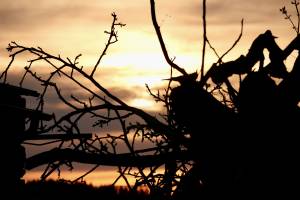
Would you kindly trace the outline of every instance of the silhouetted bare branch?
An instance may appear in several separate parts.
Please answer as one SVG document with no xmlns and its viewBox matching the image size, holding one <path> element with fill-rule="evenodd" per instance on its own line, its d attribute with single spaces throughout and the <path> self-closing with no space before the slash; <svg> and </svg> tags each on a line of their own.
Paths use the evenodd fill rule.
<svg viewBox="0 0 300 200">
<path fill-rule="evenodd" d="M 118 19 L 116 14 L 112 12 L 113 20 L 110 31 L 105 31 L 106 34 L 109 34 L 109 37 L 104 49 L 101 54 L 94 67 L 91 73 L 91 76 L 92 78 L 97 68 L 105 54 L 106 54 L 108 47 L 117 42 L 118 40 L 117 32 L 115 27 L 118 26 L 122 27 L 126 25 L 125 24 L 117 22 Z"/>
<path fill-rule="evenodd" d="M 158 38 L 159 42 L 161 46 L 162 51 L 165 58 L 165 59 L 170 66 L 180 72 L 181 74 L 186 75 L 187 75 L 186 71 L 182 68 L 175 64 L 170 58 L 167 51 L 163 38 L 161 33 L 160 28 L 157 22 L 156 15 L 155 6 L 155 2 L 154 0 L 150 0 L 151 10 L 151 12 L 152 22 L 156 32 L 156 34 Z"/>
<path fill-rule="evenodd" d="M 203 14 L 202 16 L 203 32 L 203 39 L 202 56 L 201 67 L 200 69 L 201 79 L 199 80 L 203 79 L 204 75 L 205 56 L 206 46 L 207 41 L 207 37 L 206 28 L 207 28 L 206 21 L 206 0 L 201 1 L 203 2 L 202 9 Z"/>
<path fill-rule="evenodd" d="M 269 101 L 261 107 L 263 109 L 271 104 L 273 110 L 279 107 L 281 112 L 287 116 L 286 110 L 298 110 L 294 113 L 299 115 L 297 104 L 300 98 L 298 93 L 300 57 L 298 55 L 292 71 L 288 73 L 283 62 L 294 50 L 299 50 L 299 34 L 283 51 L 277 45 L 270 29 L 258 36 L 252 44 L 247 55 L 241 55 L 238 59 L 226 63 L 221 60 L 237 45 L 243 35 L 243 19 L 241 23 L 241 32 L 233 44 L 223 55 L 219 56 L 216 49 L 209 42 L 206 31 L 206 0 L 203 0 L 203 41 L 201 71 L 201 80 L 197 80 L 198 73 L 189 74 L 170 59 L 156 18 L 155 1 L 150 0 L 152 22 L 166 61 L 170 66 L 170 77 L 166 88 L 159 90 L 155 93 L 146 85 L 149 94 L 154 100 L 164 105 L 164 113 L 159 113 L 162 118 L 158 118 L 141 109 L 131 106 L 110 91 L 94 78 L 101 61 L 110 46 L 118 41 L 116 26 L 125 26 L 118 22 L 117 15 L 112 13 L 113 18 L 110 30 L 104 32 L 110 36 L 91 73 L 79 64 L 80 54 L 74 58 L 65 58 L 51 54 L 39 47 L 26 47 L 13 42 L 9 44 L 8 49 L 11 59 L 8 65 L 4 70 L 0 77 L 3 83 L 7 82 L 8 72 L 18 56 L 28 52 L 29 58 L 20 82 L 22 87 L 27 78 L 32 78 L 42 87 L 35 111 L 40 114 L 47 109 L 47 95 L 52 92 L 66 108 L 63 114 L 53 117 L 52 121 L 42 122 L 33 131 L 28 127 L 26 134 L 21 140 L 53 139 L 54 141 L 42 143 L 25 142 L 22 144 L 41 145 L 56 144 L 54 149 L 36 154 L 27 158 L 25 167 L 29 170 L 42 165 L 47 164 L 41 178 L 45 181 L 55 170 L 60 175 L 63 164 L 72 171 L 74 162 L 93 164 L 92 168 L 73 181 L 81 180 L 86 176 L 102 165 L 115 166 L 118 176 L 113 184 L 122 179 L 126 182 L 127 186 L 133 190 L 142 185 L 146 185 L 152 193 L 167 199 L 183 190 L 185 186 L 201 186 L 201 191 L 206 187 L 212 187 L 212 191 L 222 191 L 232 183 L 227 180 L 235 179 L 230 172 L 239 173 L 245 168 L 235 169 L 248 162 L 243 158 L 242 163 L 235 163 L 241 158 L 231 157 L 241 147 L 232 142 L 238 134 L 236 129 L 241 128 L 240 122 L 247 124 L 253 120 L 252 116 L 243 113 L 243 101 L 241 86 L 238 91 L 233 85 L 229 78 L 232 74 L 262 76 L 278 94 L 274 99 L 275 103 Z M 90 133 L 86 134 L 80 124 L 89 120 L 93 123 L 91 130 L 102 131 L 104 127 L 118 125 L 118 133 L 108 130 L 105 136 Z M 253 97 L 246 93 L 246 102 L 250 108 L 250 113 L 254 110 L 258 110 L 256 117 L 265 129 L 269 128 L 263 122 L 265 118 L 260 117 L 259 103 L 265 103 L 263 98 L 253 101 L 247 99 Z M 217 56 L 218 60 L 205 75 L 204 72 L 206 48 L 206 42 Z M 67 81 L 79 88 L 85 97 L 72 91 L 65 92 L 63 81 Z M 35 68 L 42 62 L 47 65 L 50 69 L 45 75 Z M 263 49 L 268 49 L 271 63 L 264 67 Z M 278 86 L 273 83 L 270 77 L 277 75 L 284 80 Z M 291 2 L 295 4 L 298 17 L 298 25 L 297 29 L 299 33 L 299 20 L 298 1 Z M 258 61 L 260 65 L 257 73 L 252 72 L 252 68 Z M 128 180 L 129 176 L 135 178 L 136 182 L 132 187 Z M 181 76 L 173 77 L 173 68 L 181 73 Z M 239 76 L 240 85 L 246 84 L 246 91 L 249 85 Z M 214 83 L 211 87 L 207 82 L 210 77 Z M 249 155 L 248 151 L 241 148 L 241 152 Z M 261 86 L 249 92 L 256 92 Z M 282 102 L 290 107 L 281 106 Z M 283 14 L 287 14 L 286 10 L 282 9 Z M 276 119 L 267 113 L 269 118 Z M 179 83 L 174 86 L 173 81 Z M 261 95 L 270 91 L 263 91 Z"/>
</svg>

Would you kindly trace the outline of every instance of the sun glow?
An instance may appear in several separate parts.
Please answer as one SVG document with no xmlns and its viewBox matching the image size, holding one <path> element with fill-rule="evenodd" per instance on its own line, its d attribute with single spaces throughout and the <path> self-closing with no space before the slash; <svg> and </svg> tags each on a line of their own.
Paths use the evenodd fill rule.
<svg viewBox="0 0 300 200">
<path fill-rule="evenodd" d="M 145 110 L 152 111 L 159 111 L 161 109 L 157 103 L 155 103 L 155 101 L 150 99 L 138 98 L 134 98 L 136 99 L 132 99 L 129 103 L 131 105 L 135 107 L 137 107 Z"/>
<path fill-rule="evenodd" d="M 83 179 L 87 184 L 91 184 L 95 186 L 111 185 L 117 178 L 118 176 L 117 169 L 110 167 L 102 167 L 97 170 L 96 170 L 88 175 Z M 60 176 L 62 178 L 68 180 L 74 180 L 79 177 L 86 173 L 86 171 L 80 170 L 76 170 L 70 171 L 66 170 L 62 170 Z M 42 171 L 28 171 L 24 177 L 24 180 L 27 182 L 33 180 L 39 180 L 42 174 Z M 53 173 L 47 178 L 51 179 L 55 180 L 59 178 L 57 173 Z M 122 186 L 126 185 L 125 181 L 121 179 L 115 184 Z M 129 177 L 128 182 L 132 185 L 133 185 L 135 181 L 133 178 Z"/>
<path fill-rule="evenodd" d="M 126 185 L 126 184 L 125 180 L 121 178 L 117 179 L 120 175 L 118 172 L 118 168 L 116 167 L 106 167 L 102 166 L 97 169 L 83 178 L 82 180 L 86 182 L 87 184 L 91 184 L 94 186 L 99 186 L 110 185 L 116 181 L 115 186 L 122 186 Z M 88 171 L 80 170 L 75 170 L 71 171 L 64 169 L 60 171 L 60 175 L 59 177 L 57 173 L 53 173 L 47 178 L 50 179 L 56 180 L 60 178 L 67 180 L 74 180 L 86 173 Z M 27 174 L 23 177 L 26 182 L 34 180 L 38 180 L 40 179 L 43 172 L 39 170 L 40 171 L 29 171 L 25 173 Z M 127 180 L 130 185 L 134 185 L 135 181 L 136 181 L 134 177 L 132 176 L 126 176 Z M 163 173 L 164 168 L 158 168 L 155 173 Z M 150 172 L 150 170 L 146 169 L 144 171 L 145 175 L 146 174 Z"/>
</svg>

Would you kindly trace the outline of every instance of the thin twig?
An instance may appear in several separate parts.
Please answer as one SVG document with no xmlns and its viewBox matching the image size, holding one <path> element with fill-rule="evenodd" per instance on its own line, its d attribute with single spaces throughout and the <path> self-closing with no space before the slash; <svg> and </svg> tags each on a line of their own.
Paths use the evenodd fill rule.
<svg viewBox="0 0 300 200">
<path fill-rule="evenodd" d="M 158 38 L 163 54 L 165 58 L 165 59 L 169 65 L 178 71 L 183 75 L 187 75 L 187 73 L 184 69 L 180 67 L 171 60 L 168 54 L 163 38 L 161 33 L 160 28 L 157 22 L 156 15 L 155 6 L 155 2 L 154 0 L 150 0 L 151 10 L 151 12 L 152 22 L 156 32 L 156 34 Z"/>
<path fill-rule="evenodd" d="M 297 33 L 299 34 L 300 19 L 299 8 L 298 9 L 299 3 L 299 1 L 297 0 L 295 0 L 291 2 L 295 7 L 297 15 L 297 19 L 298 17 L 297 22 Z"/>
<path fill-rule="evenodd" d="M 117 32 L 115 31 L 115 27 L 118 26 L 122 27 L 126 25 L 122 23 L 117 23 L 117 21 L 118 19 L 116 14 L 114 13 L 112 13 L 113 20 L 112 22 L 110 31 L 105 31 L 106 34 L 109 34 L 109 37 L 104 49 L 101 54 L 96 63 L 92 71 L 90 76 L 93 77 L 94 74 L 103 57 L 105 56 L 108 49 L 110 45 L 111 45 L 117 42 L 118 40 Z"/>
<path fill-rule="evenodd" d="M 241 28 L 240 33 L 238 37 L 230 48 L 220 57 L 218 63 L 221 62 L 224 57 L 235 47 L 240 40 L 242 36 L 243 32 L 243 27 L 244 21 L 242 18 L 241 23 Z"/>
<path fill-rule="evenodd" d="M 285 6 L 279 10 L 281 11 L 281 12 L 284 16 L 285 14 L 285 19 L 289 21 L 291 24 L 294 31 L 295 29 L 295 31 L 298 35 L 298 30 L 293 21 L 291 17 L 291 15 L 289 15 L 287 10 Z"/>
<path fill-rule="evenodd" d="M 206 40 L 209 46 L 213 51 L 219 60 L 220 60 L 220 57 L 218 53 L 217 52 L 217 51 L 212 45 L 208 39 L 207 37 L 207 40 Z"/>
<path fill-rule="evenodd" d="M 97 168 L 101 165 L 97 164 L 88 171 L 82 175 L 73 180 L 72 183 L 75 183 L 79 181 L 80 180 L 81 180 L 88 175 L 97 169 Z"/>
</svg>

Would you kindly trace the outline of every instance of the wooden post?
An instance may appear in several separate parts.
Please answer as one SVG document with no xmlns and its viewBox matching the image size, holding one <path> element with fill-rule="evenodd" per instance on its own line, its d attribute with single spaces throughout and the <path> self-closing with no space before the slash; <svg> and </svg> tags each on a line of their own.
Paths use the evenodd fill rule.
<svg viewBox="0 0 300 200">
<path fill-rule="evenodd" d="M 92 134 L 88 133 L 76 134 L 48 134 L 38 135 L 36 132 L 40 121 L 47 121 L 51 120 L 53 116 L 39 111 L 26 108 L 26 99 L 22 96 L 31 96 L 38 97 L 39 93 L 31 90 L 6 84 L 0 83 L 0 140 L 1 172 L 5 175 L 1 177 L 3 193 L 7 193 L 9 195 L 17 196 L 24 183 L 22 179 L 25 173 L 26 154 L 25 149 L 22 145 L 23 141 L 28 140 L 44 140 L 59 139 L 63 140 L 80 139 L 88 139 L 92 137 Z M 25 131 L 25 119 L 29 119 L 30 123 L 29 128 Z M 15 193 L 11 193 L 11 191 L 15 191 Z"/>
<path fill-rule="evenodd" d="M 0 153 L 2 162 L 2 173 L 5 174 L 3 182 L 6 191 L 14 191 L 18 190 L 23 182 L 22 178 L 25 173 L 24 166 L 25 161 L 26 157 L 25 152 L 25 148 L 21 145 L 22 141 L 22 135 L 25 130 L 26 106 L 26 100 L 21 95 L 32 96 L 38 96 L 39 94 L 34 91 L 18 87 L 6 84 L 0 84 L 0 140 L 2 144 Z"/>
</svg>

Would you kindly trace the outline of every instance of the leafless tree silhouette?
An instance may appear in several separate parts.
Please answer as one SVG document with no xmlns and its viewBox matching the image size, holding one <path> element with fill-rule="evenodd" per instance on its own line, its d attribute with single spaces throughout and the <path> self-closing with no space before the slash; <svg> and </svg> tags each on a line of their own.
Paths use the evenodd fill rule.
<svg viewBox="0 0 300 200">
<path fill-rule="evenodd" d="M 265 170 L 276 161 L 263 162 L 258 154 L 266 151 L 260 146 L 257 154 L 251 154 L 251 145 L 256 144 L 255 139 L 251 140 L 239 132 L 254 116 L 258 118 L 258 126 L 264 127 L 262 132 L 267 132 L 271 125 L 265 122 L 264 117 L 275 120 L 274 109 L 278 108 L 276 115 L 288 115 L 291 109 L 296 116 L 290 120 L 298 119 L 298 106 L 299 96 L 297 88 L 299 80 L 299 57 L 297 57 L 293 70 L 289 73 L 286 69 L 284 61 L 294 50 L 299 50 L 299 34 L 283 51 L 279 48 L 270 29 L 258 36 L 252 44 L 247 54 L 229 62 L 222 62 L 223 57 L 240 41 L 243 30 L 243 20 L 241 24 L 241 33 L 228 51 L 220 56 L 211 44 L 205 31 L 204 32 L 203 51 L 200 80 L 198 82 L 198 73 L 189 74 L 169 57 L 156 17 L 155 0 L 150 0 L 152 21 L 164 56 L 170 67 L 169 83 L 163 91 L 154 92 L 147 86 L 150 95 L 157 101 L 164 103 L 165 109 L 159 119 L 140 109 L 130 106 L 105 88 L 94 76 L 96 71 L 100 71 L 99 66 L 109 47 L 118 41 L 117 29 L 126 25 L 118 21 L 117 14 L 112 13 L 112 23 L 109 31 L 105 31 L 108 35 L 107 43 L 92 69 L 80 66 L 79 62 L 80 54 L 73 59 L 52 55 L 41 48 L 27 47 L 14 42 L 10 43 L 7 49 L 10 53 L 11 61 L 1 75 L 0 80 L 6 85 L 10 68 L 18 56 L 29 53 L 31 57 L 24 69 L 24 74 L 20 82 L 21 88 L 28 77 L 32 78 L 42 86 L 35 111 L 44 113 L 47 94 L 54 90 L 56 96 L 70 111 L 58 117 L 54 114 L 52 120 L 47 122 L 42 120 L 22 137 L 21 142 L 28 144 L 27 140 L 51 138 L 56 140 L 41 145 L 57 144 L 55 148 L 27 158 L 25 168 L 29 170 L 41 165 L 48 164 L 41 178 L 46 179 L 52 173 L 64 165 L 73 168 L 72 162 L 94 164 L 92 168 L 74 181 L 82 179 L 101 165 L 116 166 L 119 176 L 113 184 L 122 178 L 132 191 L 141 186 L 146 186 L 152 195 L 165 199 L 174 198 L 180 199 L 187 195 L 200 195 L 205 198 L 240 195 L 250 191 L 253 185 L 262 186 L 271 183 L 259 183 L 249 176 L 258 174 L 257 165 L 251 163 L 261 162 Z M 83 133 L 79 123 L 88 118 L 92 119 L 95 127 L 109 126 L 117 121 L 122 131 L 121 135 L 92 136 Z M 204 59 L 206 43 L 212 48 L 218 57 L 218 61 L 204 75 Z M 68 81 L 80 88 L 87 98 L 82 98 L 73 94 L 67 97 L 63 91 L 64 86 L 60 80 Z M 46 76 L 38 71 L 35 67 L 42 62 L 53 68 Z M 240 88 L 234 88 L 228 78 L 236 73 L 240 79 Z M 269 50 L 270 63 L 265 67 L 263 49 Z M 205 13 L 206 1 L 203 1 L 203 13 L 204 30 L 206 26 Z M 282 82 L 277 86 L 270 77 L 281 78 Z M 276 128 L 288 130 L 286 121 Z M 134 185 L 129 185 L 128 177 L 134 177 L 136 181 Z M 147 148 L 139 148 L 137 142 L 147 143 Z M 257 72 L 253 72 L 253 67 L 258 61 L 260 66 Z M 293 147 L 285 152 L 295 156 Z M 175 69 L 182 75 L 176 77 L 172 76 Z M 258 176 L 264 181 L 275 178 Z M 281 181 L 289 181 L 278 174 L 277 178 L 282 178 Z M 179 81 L 179 86 L 172 84 Z M 121 152 L 122 146 L 127 148 Z M 272 147 L 265 143 L 265 147 Z M 247 75 L 245 79 L 240 76 Z M 291 161 L 290 166 L 295 163 Z"/>
</svg>

